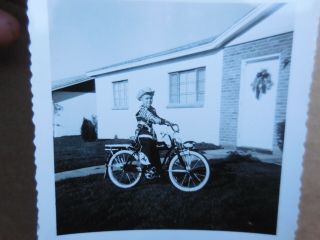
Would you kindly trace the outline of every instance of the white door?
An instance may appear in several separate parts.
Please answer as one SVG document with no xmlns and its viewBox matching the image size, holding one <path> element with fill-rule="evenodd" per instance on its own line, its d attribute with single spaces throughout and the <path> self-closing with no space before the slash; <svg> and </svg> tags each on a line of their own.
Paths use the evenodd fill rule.
<svg viewBox="0 0 320 240">
<path fill-rule="evenodd" d="M 263 58 L 242 61 L 242 70 L 240 86 L 239 112 L 238 125 L 237 146 L 242 147 L 249 147 L 263 149 L 272 150 L 274 125 L 275 119 L 275 111 L 276 101 L 279 70 L 279 56 L 271 56 Z"/>
</svg>

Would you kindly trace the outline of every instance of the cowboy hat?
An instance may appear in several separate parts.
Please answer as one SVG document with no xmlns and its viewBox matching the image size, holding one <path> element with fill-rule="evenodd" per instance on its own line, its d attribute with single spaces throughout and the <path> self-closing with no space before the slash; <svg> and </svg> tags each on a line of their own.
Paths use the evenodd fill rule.
<svg viewBox="0 0 320 240">
<path fill-rule="evenodd" d="M 148 87 L 146 88 L 144 88 L 139 90 L 137 95 L 137 99 L 140 101 L 142 96 L 146 94 L 148 94 L 152 96 L 153 96 L 155 91 Z"/>
</svg>

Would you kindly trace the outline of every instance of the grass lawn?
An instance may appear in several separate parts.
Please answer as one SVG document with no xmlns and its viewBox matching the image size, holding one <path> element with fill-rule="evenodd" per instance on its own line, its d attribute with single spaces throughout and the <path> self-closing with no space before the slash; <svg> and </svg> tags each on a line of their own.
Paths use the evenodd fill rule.
<svg viewBox="0 0 320 240">
<path fill-rule="evenodd" d="M 105 163 L 105 155 L 104 145 L 112 143 L 127 143 L 130 141 L 125 139 L 111 140 L 99 140 L 92 142 L 84 142 L 80 136 L 69 136 L 67 137 L 60 137 L 54 139 L 54 149 L 55 169 L 55 173 L 65 171 L 92 166 L 101 165 Z"/>
<path fill-rule="evenodd" d="M 132 142 L 128 139 L 109 139 L 99 140 L 92 142 L 84 142 L 80 136 L 68 136 L 66 137 L 60 137 L 54 139 L 54 149 L 55 169 L 55 173 L 65 171 L 94 166 L 101 165 L 105 163 L 106 154 L 104 148 L 104 144 L 113 144 L 118 143 L 122 144 Z M 196 145 L 197 148 L 202 150 L 207 149 L 215 149 L 220 148 L 215 145 L 207 143 L 200 143 Z"/>
<path fill-rule="evenodd" d="M 220 160 L 210 161 L 212 172 L 212 176 L 206 187 L 199 192 L 185 193 L 174 188 L 169 181 L 162 183 L 143 181 L 133 188 L 126 190 L 117 188 L 111 184 L 109 180 L 105 180 L 102 175 L 97 175 L 60 181 L 56 183 L 57 229 L 59 235 L 64 234 L 98 231 L 140 229 L 193 229 L 239 231 L 272 234 L 276 233 L 278 201 L 281 167 L 277 165 L 262 163 L 258 161 L 232 158 L 228 160 Z"/>
</svg>

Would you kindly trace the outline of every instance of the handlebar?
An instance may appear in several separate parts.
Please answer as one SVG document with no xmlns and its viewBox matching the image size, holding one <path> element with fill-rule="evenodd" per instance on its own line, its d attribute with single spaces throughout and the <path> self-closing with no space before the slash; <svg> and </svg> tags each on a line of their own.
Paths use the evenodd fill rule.
<svg viewBox="0 0 320 240">
<path fill-rule="evenodd" d="M 170 123 L 169 125 L 171 128 L 173 132 L 178 133 L 179 131 L 179 125 L 178 124 Z"/>
<path fill-rule="evenodd" d="M 177 141 L 174 135 L 179 132 L 179 125 L 177 124 L 172 123 L 168 122 L 165 124 L 172 129 L 171 130 L 173 131 L 173 134 L 165 133 L 162 132 L 160 133 L 162 137 L 163 138 L 167 136 L 169 141 L 170 141 L 169 147 L 170 146 L 172 146 L 172 143 L 175 147 L 177 145 Z M 166 142 L 165 140 L 166 144 L 169 144 Z"/>
<path fill-rule="evenodd" d="M 174 133 L 178 133 L 179 131 L 179 125 L 177 124 L 171 123 L 169 122 L 165 125 L 169 126 Z M 161 134 L 163 137 L 169 134 L 167 133 L 165 133 L 161 132 Z"/>
</svg>

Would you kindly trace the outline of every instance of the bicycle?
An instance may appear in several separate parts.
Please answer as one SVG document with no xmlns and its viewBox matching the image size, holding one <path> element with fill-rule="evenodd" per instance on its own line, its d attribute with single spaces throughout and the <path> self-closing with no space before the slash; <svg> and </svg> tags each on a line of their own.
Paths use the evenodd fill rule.
<svg viewBox="0 0 320 240">
<path fill-rule="evenodd" d="M 170 144 L 163 142 L 158 142 L 157 145 L 158 150 L 167 150 L 162 165 L 163 170 L 168 172 L 169 178 L 172 184 L 178 189 L 185 192 L 193 192 L 202 189 L 208 182 L 210 174 L 210 168 L 206 157 L 194 149 L 195 142 L 189 141 L 181 143 L 175 138 L 175 134 L 179 132 L 179 126 L 176 124 L 171 124 L 170 127 L 173 133 L 172 135 L 167 133 L 162 133 L 163 137 L 168 137 Z M 106 165 L 106 171 L 105 176 L 108 175 L 112 183 L 118 187 L 126 189 L 130 188 L 139 183 L 143 175 L 148 179 L 151 179 L 155 178 L 155 168 L 150 163 L 146 155 L 141 150 L 141 146 L 137 137 L 136 136 L 134 142 L 131 144 L 106 144 L 105 149 L 111 156 L 107 158 Z"/>
</svg>

